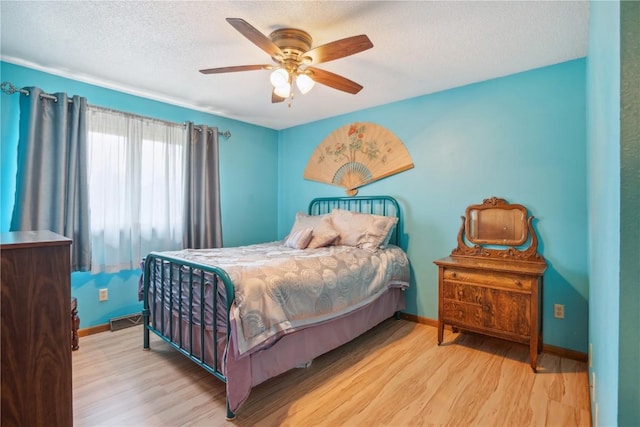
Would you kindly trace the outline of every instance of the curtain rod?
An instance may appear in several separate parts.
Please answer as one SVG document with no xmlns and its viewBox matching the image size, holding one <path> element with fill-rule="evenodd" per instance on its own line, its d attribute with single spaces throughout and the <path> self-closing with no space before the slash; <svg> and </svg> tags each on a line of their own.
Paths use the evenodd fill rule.
<svg viewBox="0 0 640 427">
<path fill-rule="evenodd" d="M 22 88 L 18 88 L 9 82 L 2 82 L 0 85 L 0 90 L 8 95 L 12 95 L 16 93 L 20 93 L 29 96 L 30 92 L 26 89 Z M 144 116 L 98 106 L 94 106 L 102 109 L 119 113 L 124 113 L 132 116 L 159 121 L 173 125 L 180 125 L 185 126 L 187 125 L 174 122 L 166 121 Z M 42 98 L 53 100 L 54 102 L 58 102 L 58 98 L 54 95 L 43 93 L 39 95 Z M 231 131 L 223 131 L 217 130 L 218 134 L 223 136 L 226 140 L 231 137 Z M 195 126 L 194 128 L 201 132 L 202 128 Z M 70 97 L 67 102 L 72 103 L 73 101 Z"/>
</svg>

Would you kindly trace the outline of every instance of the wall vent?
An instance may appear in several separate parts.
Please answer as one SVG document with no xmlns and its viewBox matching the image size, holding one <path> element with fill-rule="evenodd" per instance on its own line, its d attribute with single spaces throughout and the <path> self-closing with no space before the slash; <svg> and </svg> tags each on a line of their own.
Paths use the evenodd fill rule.
<svg viewBox="0 0 640 427">
<path fill-rule="evenodd" d="M 142 324 L 142 314 L 133 314 L 131 315 L 123 316 L 110 319 L 109 324 L 110 322 L 110 330 L 115 331 L 123 329 L 129 327 L 137 325 Z"/>
</svg>

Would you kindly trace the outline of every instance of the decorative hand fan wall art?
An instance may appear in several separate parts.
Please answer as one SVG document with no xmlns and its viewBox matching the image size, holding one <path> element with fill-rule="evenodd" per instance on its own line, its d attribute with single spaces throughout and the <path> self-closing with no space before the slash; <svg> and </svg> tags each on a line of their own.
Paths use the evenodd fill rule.
<svg viewBox="0 0 640 427">
<path fill-rule="evenodd" d="M 309 159 L 303 175 L 305 179 L 311 180 L 343 187 L 349 196 L 357 195 L 358 188 L 375 181 L 413 168 L 412 160 L 403 143 L 389 130 L 376 124 L 365 122 L 346 125 L 335 130 L 320 143 Z"/>
</svg>

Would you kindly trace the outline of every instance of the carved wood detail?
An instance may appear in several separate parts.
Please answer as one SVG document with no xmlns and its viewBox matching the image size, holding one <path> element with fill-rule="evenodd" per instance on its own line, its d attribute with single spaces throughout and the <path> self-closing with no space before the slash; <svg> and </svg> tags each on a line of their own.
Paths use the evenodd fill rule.
<svg viewBox="0 0 640 427">
<path fill-rule="evenodd" d="M 458 256 L 462 256 L 483 257 L 495 259 L 506 259 L 537 262 L 545 262 L 543 258 L 537 253 L 538 243 L 538 239 L 533 226 L 533 222 L 534 216 L 528 216 L 527 221 L 528 238 L 530 236 L 530 245 L 525 249 L 520 249 L 514 246 L 508 246 L 503 249 L 489 248 L 479 244 L 471 246 L 465 241 L 465 237 L 467 221 L 467 217 L 461 215 L 462 223 L 457 236 L 457 247 L 452 250 L 451 255 Z M 507 203 L 505 199 L 494 197 L 484 199 L 483 204 L 477 206 L 506 207 L 515 206 L 527 210 L 521 205 L 511 205 Z"/>
</svg>

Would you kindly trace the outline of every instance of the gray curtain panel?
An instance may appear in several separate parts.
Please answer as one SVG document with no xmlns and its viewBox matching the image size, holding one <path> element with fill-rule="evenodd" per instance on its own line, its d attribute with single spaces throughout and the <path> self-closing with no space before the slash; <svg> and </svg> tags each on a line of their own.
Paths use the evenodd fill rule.
<svg viewBox="0 0 640 427">
<path fill-rule="evenodd" d="M 20 94 L 20 123 L 15 201 L 10 228 L 12 231 L 49 230 L 72 239 L 71 253 L 72 271 L 89 271 L 91 267 L 91 257 L 87 165 L 86 99 L 75 95 L 70 103 L 67 94 L 61 93 L 55 94 L 56 100 L 45 98 L 40 88 L 27 88 L 29 95 Z"/>
<path fill-rule="evenodd" d="M 185 248 L 214 248 L 222 246 L 222 234 L 220 200 L 219 167 L 219 148 L 218 129 L 209 127 L 205 125 L 195 125 L 191 122 L 187 122 L 185 128 L 185 135 L 187 139 L 184 170 L 185 174 L 185 181 L 183 223 L 183 243 Z"/>
</svg>

